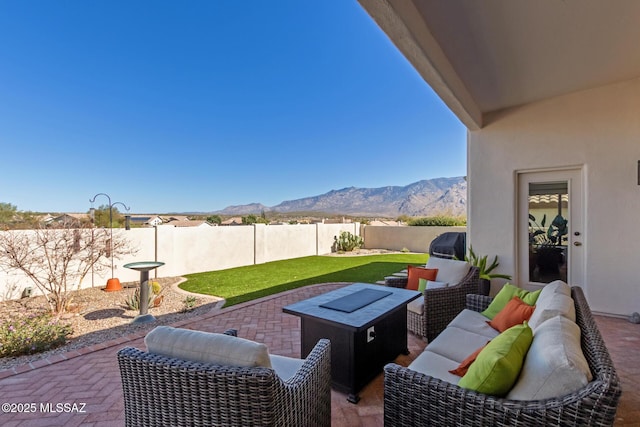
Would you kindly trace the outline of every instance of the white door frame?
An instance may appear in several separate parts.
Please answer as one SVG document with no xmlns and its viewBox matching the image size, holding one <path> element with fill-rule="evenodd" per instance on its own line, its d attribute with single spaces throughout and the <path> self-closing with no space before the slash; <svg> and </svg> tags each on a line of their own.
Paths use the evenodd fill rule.
<svg viewBox="0 0 640 427">
<path fill-rule="evenodd" d="M 584 172 L 582 167 L 568 167 L 570 168 L 529 171 L 517 171 L 517 193 L 516 197 L 517 209 L 516 232 L 516 277 L 521 287 L 535 290 L 543 287 L 543 283 L 529 281 L 529 247 L 528 220 L 529 206 L 528 202 L 529 188 L 529 183 L 552 182 L 566 181 L 568 183 L 569 203 L 570 208 L 568 217 L 569 233 L 567 245 L 568 256 L 567 275 L 567 282 L 571 285 L 586 287 L 585 261 L 587 248 L 585 230 L 586 221 L 585 200 L 585 187 Z"/>
</svg>

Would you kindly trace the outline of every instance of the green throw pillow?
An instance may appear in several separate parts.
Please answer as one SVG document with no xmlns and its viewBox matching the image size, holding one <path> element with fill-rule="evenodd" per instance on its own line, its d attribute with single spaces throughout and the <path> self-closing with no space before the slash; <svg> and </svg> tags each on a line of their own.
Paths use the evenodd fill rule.
<svg viewBox="0 0 640 427">
<path fill-rule="evenodd" d="M 484 316 L 492 320 L 506 305 L 514 296 L 518 296 L 522 301 L 529 305 L 535 305 L 536 302 L 541 290 L 533 291 L 533 292 L 522 289 L 508 283 L 506 283 L 492 301 L 486 310 L 482 312 Z"/>
<path fill-rule="evenodd" d="M 427 279 L 421 278 L 419 280 L 418 291 L 423 292 L 426 290 L 427 283 Z"/>
<path fill-rule="evenodd" d="M 497 396 L 505 396 L 511 389 L 517 380 L 524 362 L 525 357 L 534 337 L 531 329 L 525 321 L 523 324 L 514 326 L 508 329 L 489 342 L 485 348 L 481 351 L 464 376 L 459 380 L 458 385 L 463 388 L 474 390 L 480 393 Z"/>
</svg>

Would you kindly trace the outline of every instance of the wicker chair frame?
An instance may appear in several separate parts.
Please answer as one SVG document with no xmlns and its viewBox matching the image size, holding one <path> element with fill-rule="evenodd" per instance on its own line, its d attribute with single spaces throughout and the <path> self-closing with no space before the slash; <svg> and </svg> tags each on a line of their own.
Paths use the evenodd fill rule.
<svg viewBox="0 0 640 427">
<path fill-rule="evenodd" d="M 128 346 L 117 353 L 124 393 L 125 426 L 287 426 L 331 426 L 331 405 L 330 342 L 322 338 L 307 357 L 298 372 L 288 381 L 281 380 L 272 369 L 259 367 L 253 368 L 233 367 L 187 361 L 144 352 Z"/>
<path fill-rule="evenodd" d="M 613 364 L 581 288 L 573 286 L 572 293 L 576 310 L 576 321 L 581 330 L 581 346 L 593 375 L 593 380 L 580 390 L 562 397 L 535 401 L 517 401 L 494 397 L 461 388 L 457 386 L 392 363 L 385 366 L 384 389 L 384 426 L 430 425 L 449 426 L 612 426 L 621 392 L 621 387 Z M 486 308 L 490 297 L 470 298 L 471 304 L 480 309 Z"/>
<path fill-rule="evenodd" d="M 479 285 L 479 268 L 471 267 L 466 275 L 458 284 L 444 288 L 424 290 L 424 306 L 422 315 L 407 310 L 407 330 L 429 341 L 433 340 L 455 317 L 461 311 L 466 307 L 466 294 L 477 294 Z M 408 279 L 404 277 L 386 277 L 385 286 L 400 287 L 406 287 Z"/>
</svg>

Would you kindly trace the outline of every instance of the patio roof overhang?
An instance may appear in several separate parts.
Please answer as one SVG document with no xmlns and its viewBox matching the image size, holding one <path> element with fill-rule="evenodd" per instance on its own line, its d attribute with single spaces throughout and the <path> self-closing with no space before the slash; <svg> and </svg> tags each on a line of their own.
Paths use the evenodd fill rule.
<svg viewBox="0 0 640 427">
<path fill-rule="evenodd" d="M 361 4 L 424 79 L 465 125 L 472 131 L 482 128 L 488 113 L 565 94 L 640 77 L 640 50 L 636 46 L 640 36 L 640 2 L 633 0 L 610 2 L 598 0 L 555 0 L 521 1 L 486 0 L 479 2 L 465 0 L 358 0 Z"/>
</svg>

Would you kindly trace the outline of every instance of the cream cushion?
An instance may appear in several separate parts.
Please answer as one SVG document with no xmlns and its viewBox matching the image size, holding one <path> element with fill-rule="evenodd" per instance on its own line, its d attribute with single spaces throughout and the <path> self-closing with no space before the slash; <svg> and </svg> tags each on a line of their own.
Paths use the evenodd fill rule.
<svg viewBox="0 0 640 427">
<path fill-rule="evenodd" d="M 302 366 L 306 360 L 302 359 L 299 359 L 276 355 L 269 355 L 272 368 L 274 369 L 279 378 L 286 382 L 294 376 Z"/>
<path fill-rule="evenodd" d="M 563 396 L 571 393 L 583 387 L 592 379 L 592 375 L 581 348 L 580 337 L 581 332 L 579 326 L 572 321 L 562 316 L 556 316 L 542 323 L 535 332 L 534 338 L 528 352 L 518 381 L 508 394 L 506 398 L 517 400 L 536 400 Z"/>
<path fill-rule="evenodd" d="M 459 363 L 464 360 L 477 349 L 487 344 L 490 339 L 486 336 L 482 335 L 452 326 L 448 326 L 445 330 L 440 333 L 435 340 L 430 343 L 427 348 L 432 352 Z"/>
<path fill-rule="evenodd" d="M 484 337 L 489 341 L 499 335 L 498 331 L 490 326 L 487 322 L 489 319 L 478 312 L 468 309 L 463 309 L 448 325 L 448 327 L 456 327 Z"/>
<path fill-rule="evenodd" d="M 420 297 L 412 301 L 407 304 L 407 310 L 419 315 L 423 315 L 424 305 L 424 297 Z"/>
<path fill-rule="evenodd" d="M 560 280 L 556 280 L 545 285 L 542 290 L 541 294 L 546 293 L 550 293 L 552 294 L 557 293 L 561 293 L 567 296 L 571 296 L 571 287 L 565 282 Z"/>
<path fill-rule="evenodd" d="M 271 368 L 271 362 L 266 345 L 241 338 L 222 334 L 176 328 L 165 326 L 158 326 L 146 335 L 144 341 L 147 347 L 148 352 L 174 358 L 199 362 L 242 367 L 266 367 Z"/>
<path fill-rule="evenodd" d="M 542 292 L 536 303 L 536 307 L 529 320 L 529 324 L 535 334 L 538 327 L 548 320 L 554 317 L 561 316 L 565 317 L 574 322 L 576 321 L 575 308 L 575 304 L 572 298 L 561 293 L 549 294 L 543 295 Z"/>
<path fill-rule="evenodd" d="M 436 278 L 437 282 L 445 282 L 452 286 L 456 285 L 461 282 L 468 272 L 470 268 L 470 264 L 464 261 L 447 259 L 434 257 L 433 256 L 429 258 L 425 268 L 437 268 L 438 272 Z"/>
<path fill-rule="evenodd" d="M 427 280 L 426 283 L 426 289 L 435 289 L 448 287 L 448 282 L 435 281 Z"/>
<path fill-rule="evenodd" d="M 449 371 L 457 368 L 460 362 L 448 358 L 439 354 L 430 351 L 426 349 L 407 367 L 410 369 L 456 385 L 460 378 L 459 376 L 450 373 Z"/>
</svg>

